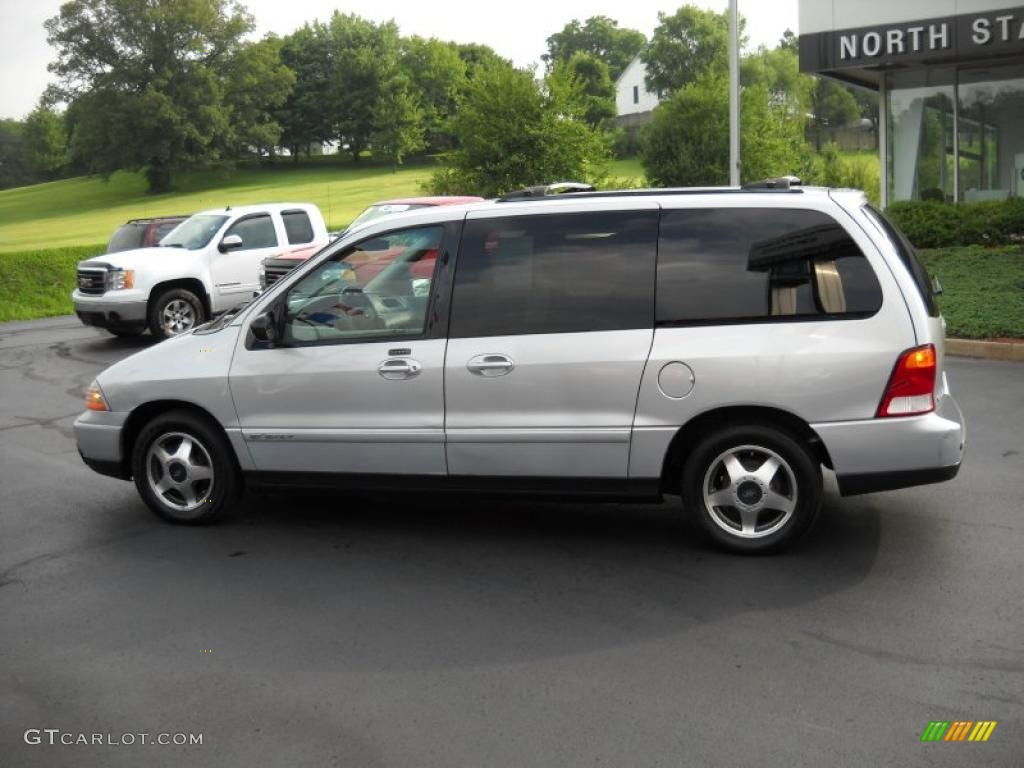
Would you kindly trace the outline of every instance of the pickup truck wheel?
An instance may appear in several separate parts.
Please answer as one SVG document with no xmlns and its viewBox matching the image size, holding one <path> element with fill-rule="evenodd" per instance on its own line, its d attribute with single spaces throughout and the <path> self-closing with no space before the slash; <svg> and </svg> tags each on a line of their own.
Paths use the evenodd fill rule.
<svg viewBox="0 0 1024 768">
<path fill-rule="evenodd" d="M 694 515 L 704 531 L 718 546 L 737 553 L 760 554 L 780 551 L 796 542 L 810 527 L 816 518 L 822 502 L 822 481 L 820 465 L 800 441 L 783 431 L 767 424 L 751 424 L 726 427 L 707 436 L 696 446 L 684 465 L 682 480 L 683 505 Z"/>
<path fill-rule="evenodd" d="M 114 336 L 121 338 L 134 338 L 143 334 L 146 328 L 136 328 L 111 328 L 105 329 Z"/>
<path fill-rule="evenodd" d="M 237 499 L 240 489 L 239 473 L 230 446 L 222 433 L 204 419 L 188 411 L 176 410 L 157 417 L 142 429 L 132 451 L 132 466 L 135 483 L 142 498 L 157 515 L 169 522 L 188 525 L 206 524 L 215 521 Z"/>
<path fill-rule="evenodd" d="M 159 339 L 165 339 L 185 333 L 206 321 L 203 303 L 193 292 L 180 288 L 166 290 L 150 303 L 148 317 L 148 325 L 153 335 Z"/>
</svg>

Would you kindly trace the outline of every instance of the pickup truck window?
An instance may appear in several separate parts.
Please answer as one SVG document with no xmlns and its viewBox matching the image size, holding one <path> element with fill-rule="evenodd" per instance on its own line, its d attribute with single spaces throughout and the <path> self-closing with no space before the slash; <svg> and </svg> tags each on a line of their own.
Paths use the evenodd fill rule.
<svg viewBox="0 0 1024 768">
<path fill-rule="evenodd" d="M 189 250 L 197 250 L 206 246 L 229 217 L 219 215 L 194 215 L 183 222 L 161 241 L 161 246 L 178 247 L 185 248 Z"/>
<path fill-rule="evenodd" d="M 314 240 L 314 233 L 312 225 L 308 215 L 304 210 L 295 210 L 293 211 L 283 211 L 282 216 L 289 244 L 295 245 L 309 243 Z"/>
<path fill-rule="evenodd" d="M 242 246 L 237 250 L 248 250 L 278 246 L 277 236 L 271 216 L 267 214 L 258 214 L 241 219 L 231 226 L 225 235 L 238 235 L 242 240 Z"/>
</svg>

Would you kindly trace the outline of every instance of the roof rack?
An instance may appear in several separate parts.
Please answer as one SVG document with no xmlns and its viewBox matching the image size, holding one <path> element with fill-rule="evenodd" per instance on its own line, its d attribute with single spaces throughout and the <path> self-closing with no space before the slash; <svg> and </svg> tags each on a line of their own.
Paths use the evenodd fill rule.
<svg viewBox="0 0 1024 768">
<path fill-rule="evenodd" d="M 561 182 L 545 185 L 539 185 L 511 192 L 502 197 L 497 198 L 496 202 L 515 202 L 538 201 L 555 197 L 564 197 L 568 199 L 616 197 L 641 197 L 677 195 L 730 194 L 759 192 L 803 194 L 802 183 L 798 176 L 784 176 L 751 182 L 739 187 L 677 187 L 613 190 L 597 190 L 591 185 L 578 182 Z"/>
<path fill-rule="evenodd" d="M 498 202 L 510 200 L 520 200 L 526 198 L 537 198 L 570 193 L 589 193 L 597 191 L 594 186 L 583 182 L 571 182 L 567 181 L 534 186 L 511 192 L 499 198 Z"/>
<path fill-rule="evenodd" d="M 742 185 L 741 189 L 780 189 L 787 190 L 793 187 L 801 186 L 801 181 L 799 177 L 790 175 L 781 177 L 765 179 L 749 183 Z"/>
</svg>

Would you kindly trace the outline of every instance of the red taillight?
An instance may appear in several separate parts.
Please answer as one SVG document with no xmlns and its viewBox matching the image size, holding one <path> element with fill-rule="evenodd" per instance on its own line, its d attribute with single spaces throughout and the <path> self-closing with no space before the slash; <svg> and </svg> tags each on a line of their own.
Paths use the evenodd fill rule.
<svg viewBox="0 0 1024 768">
<path fill-rule="evenodd" d="M 891 375 L 877 412 L 878 417 L 906 416 L 931 412 L 935 407 L 934 394 L 936 370 L 936 353 L 933 345 L 929 344 L 905 351 L 900 357 Z"/>
</svg>

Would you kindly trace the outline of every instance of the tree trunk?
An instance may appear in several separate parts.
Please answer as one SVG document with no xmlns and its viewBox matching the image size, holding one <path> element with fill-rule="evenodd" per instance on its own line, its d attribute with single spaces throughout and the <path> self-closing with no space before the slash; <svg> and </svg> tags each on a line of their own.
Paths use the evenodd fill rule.
<svg viewBox="0 0 1024 768">
<path fill-rule="evenodd" d="M 169 167 L 161 161 L 153 161 L 145 170 L 145 176 L 147 180 L 149 194 L 160 194 L 169 191 L 171 187 L 171 172 Z"/>
</svg>

